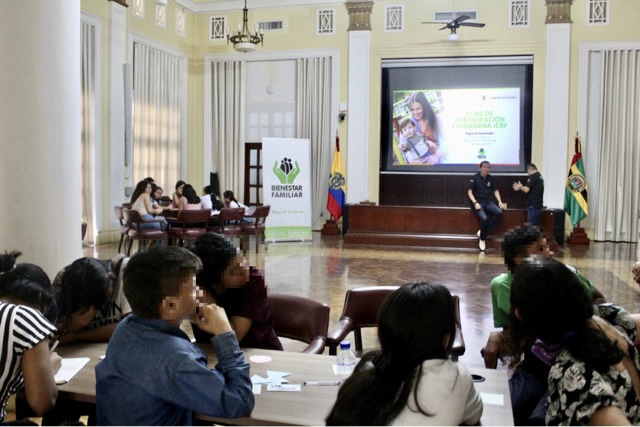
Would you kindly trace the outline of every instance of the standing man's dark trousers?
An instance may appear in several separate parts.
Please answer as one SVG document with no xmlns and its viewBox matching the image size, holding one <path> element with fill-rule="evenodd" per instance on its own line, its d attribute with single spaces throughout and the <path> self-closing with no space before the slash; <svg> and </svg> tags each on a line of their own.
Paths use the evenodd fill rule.
<svg viewBox="0 0 640 427">
<path fill-rule="evenodd" d="M 543 209 L 544 208 L 539 208 L 532 206 L 528 206 L 527 209 L 527 218 L 530 225 L 540 226 L 540 217 L 542 213 Z"/>
<path fill-rule="evenodd" d="M 499 207 L 492 201 L 477 201 L 481 206 L 480 210 L 472 209 L 478 217 L 480 221 L 480 240 L 485 241 L 489 232 L 502 217 L 503 215 L 503 210 Z"/>
</svg>

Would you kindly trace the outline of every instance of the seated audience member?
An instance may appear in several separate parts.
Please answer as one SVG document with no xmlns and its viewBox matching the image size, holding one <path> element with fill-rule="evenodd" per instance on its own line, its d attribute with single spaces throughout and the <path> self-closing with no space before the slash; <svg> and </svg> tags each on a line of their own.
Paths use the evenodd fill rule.
<svg viewBox="0 0 640 427">
<path fill-rule="evenodd" d="M 224 202 L 227 208 L 246 208 L 247 206 L 237 201 L 235 197 L 233 192 L 229 190 L 228 190 L 223 193 Z"/>
<path fill-rule="evenodd" d="M 508 335 L 511 285 L 513 280 L 513 272 L 518 264 L 534 254 L 549 258 L 553 256 L 549 249 L 544 234 L 537 226 L 525 225 L 514 228 L 505 233 L 502 246 L 505 264 L 509 271 L 494 278 L 490 284 L 492 300 L 494 327 L 503 328 L 503 332 L 495 332 L 491 334 L 487 343 L 481 352 L 487 367 L 496 368 L 498 358 L 502 356 L 504 336 Z M 514 372 L 509 382 L 515 425 L 539 425 L 544 423 L 544 415 L 546 411 L 546 379 L 548 372 L 548 366 L 540 363 L 537 359 L 526 354 L 524 360 Z M 574 267 L 567 266 L 574 273 L 579 281 L 594 299 L 595 302 L 604 301 L 602 294 Z"/>
<path fill-rule="evenodd" d="M 163 210 L 159 205 L 153 206 L 151 198 L 152 185 L 144 180 L 137 183 L 131 198 L 132 209 L 138 211 L 144 220 L 160 219 L 164 220 L 164 217 L 160 216 Z M 163 227 L 161 222 L 150 222 L 141 224 L 141 228 L 155 228 L 160 229 Z"/>
<path fill-rule="evenodd" d="M 211 187 L 212 186 L 208 185 L 203 188 L 203 193 L 201 197 L 200 197 L 203 210 L 204 209 L 211 209 L 212 211 L 211 216 L 218 215 L 221 209 L 225 207 L 224 202 L 216 195 L 212 193 Z"/>
<path fill-rule="evenodd" d="M 194 188 L 189 184 L 185 184 L 182 189 L 182 196 L 179 201 L 178 211 L 187 210 L 197 210 L 202 209 L 201 201 Z"/>
<path fill-rule="evenodd" d="M 56 328 L 52 323 L 56 316 L 56 304 L 49 278 L 41 268 L 32 264 L 15 264 L 16 258 L 20 256 L 20 252 L 0 254 L 0 323 L 2 327 L 0 346 L 0 354 L 2 358 L 2 381 L 0 385 L 0 422 L 5 423 L 7 406 L 10 396 L 23 389 L 27 403 L 38 416 L 42 416 L 54 406 L 58 392 L 54 377 L 61 365 L 61 359 L 55 352 L 51 353 L 49 347 L 50 338 L 54 335 Z"/>
<path fill-rule="evenodd" d="M 180 200 L 181 196 L 182 198 L 182 192 L 183 188 L 186 183 L 185 181 L 180 180 L 176 182 L 174 194 L 173 192 L 172 197 L 172 206 L 175 210 L 179 208 Z"/>
<path fill-rule="evenodd" d="M 61 344 L 79 341 L 104 342 L 109 340 L 118 323 L 131 312 L 130 305 L 124 295 L 122 287 L 122 270 L 126 267 L 128 259 L 118 255 L 113 261 L 105 261 L 92 258 L 80 258 L 64 268 L 59 272 L 54 280 L 54 288 L 56 293 L 59 310 L 58 324 L 61 335 Z"/>
<path fill-rule="evenodd" d="M 366 353 L 356 367 L 354 372 L 340 388 L 336 401 L 326 420 L 327 425 L 440 425 L 478 424 L 484 408 L 479 394 L 475 389 L 471 375 L 465 367 L 449 358 L 455 335 L 455 313 L 450 292 L 444 286 L 425 283 L 402 286 L 387 298 L 380 309 L 378 324 L 378 336 L 381 349 Z"/>
<path fill-rule="evenodd" d="M 175 247 L 155 247 L 132 256 L 124 275 L 124 290 L 134 312 L 122 321 L 109 342 L 105 359 L 96 365 L 96 404 L 98 425 L 192 425 L 193 413 L 200 413 L 208 416 L 230 418 L 249 416 L 254 406 L 254 400 L 249 369 L 223 309 L 215 304 L 204 306 L 196 315 L 196 298 L 197 288 L 194 283 L 195 273 L 201 267 L 198 258 L 186 249 Z M 207 354 L 191 343 L 189 338 L 180 328 L 180 322 L 190 316 L 202 330 L 215 335 L 210 341 L 218 359 L 215 371 L 207 367 Z"/>
<path fill-rule="evenodd" d="M 152 189 L 150 197 L 151 201 L 153 207 L 158 207 L 163 194 L 163 189 L 155 184 L 153 182 L 151 185 Z"/>
<path fill-rule="evenodd" d="M 214 302 L 225 309 L 231 324 L 242 347 L 282 350 L 282 346 L 273 328 L 272 315 L 267 298 L 267 289 L 263 275 L 257 268 L 246 265 L 238 254 L 238 250 L 226 239 L 222 236 L 214 233 L 208 233 L 196 238 L 189 249 L 201 259 L 204 268 L 197 273 L 197 283 L 204 293 L 203 302 Z M 208 342 L 210 335 L 201 331 L 197 324 L 192 324 L 194 335 L 197 342 Z"/>
<path fill-rule="evenodd" d="M 554 425 L 638 425 L 640 421 L 639 377 L 640 357 L 632 342 L 637 334 L 635 323 L 626 311 L 612 304 L 593 305 L 593 299 L 575 275 L 564 265 L 554 260 L 541 258 L 535 258 L 524 262 L 516 268 L 512 284 L 509 343 L 520 355 L 529 347 L 533 355 L 550 368 L 548 376 L 548 408 L 546 414 L 546 424 Z"/>
</svg>

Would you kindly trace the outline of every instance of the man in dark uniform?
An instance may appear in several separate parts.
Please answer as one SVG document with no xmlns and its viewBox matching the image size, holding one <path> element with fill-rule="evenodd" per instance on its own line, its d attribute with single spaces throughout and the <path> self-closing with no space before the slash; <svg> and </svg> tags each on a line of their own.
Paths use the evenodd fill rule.
<svg viewBox="0 0 640 427">
<path fill-rule="evenodd" d="M 540 224 L 540 218 L 543 208 L 544 185 L 544 181 L 535 164 L 531 163 L 527 166 L 528 178 L 524 185 L 519 181 L 513 183 L 512 188 L 516 191 L 522 191 L 526 193 L 527 215 L 528 224 L 539 226 Z"/>
<path fill-rule="evenodd" d="M 472 204 L 471 208 L 476 214 L 480 221 L 480 229 L 477 234 L 479 238 L 479 247 L 480 251 L 484 251 L 487 247 L 485 241 L 488 233 L 497 222 L 502 217 L 505 206 L 501 200 L 500 194 L 495 185 L 493 177 L 489 174 L 490 164 L 487 160 L 480 163 L 480 171 L 470 178 L 468 188 L 468 196 Z M 498 202 L 498 206 L 494 203 L 491 197 L 492 193 Z M 491 213 L 491 218 L 488 217 Z"/>
</svg>

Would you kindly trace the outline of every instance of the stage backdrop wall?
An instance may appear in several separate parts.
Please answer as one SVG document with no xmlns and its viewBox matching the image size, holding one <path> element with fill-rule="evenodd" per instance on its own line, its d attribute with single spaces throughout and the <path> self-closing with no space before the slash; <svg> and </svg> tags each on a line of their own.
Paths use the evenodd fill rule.
<svg viewBox="0 0 640 427">
<path fill-rule="evenodd" d="M 264 204 L 272 206 L 266 225 L 265 239 L 272 241 L 312 240 L 311 209 L 311 178 L 310 143 L 308 139 L 281 138 L 262 138 L 263 174 L 263 194 Z"/>
</svg>

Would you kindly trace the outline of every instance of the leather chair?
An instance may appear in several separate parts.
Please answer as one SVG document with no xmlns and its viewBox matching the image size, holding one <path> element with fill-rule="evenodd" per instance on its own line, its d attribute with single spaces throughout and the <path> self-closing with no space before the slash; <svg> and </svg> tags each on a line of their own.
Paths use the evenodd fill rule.
<svg viewBox="0 0 640 427">
<path fill-rule="evenodd" d="M 247 218 L 251 218 L 255 221 L 242 223 L 241 222 L 242 234 L 256 235 L 260 234 L 260 235 L 264 236 L 265 227 L 266 219 L 270 212 L 270 205 L 264 205 L 256 207 L 252 215 L 248 215 Z"/>
<path fill-rule="evenodd" d="M 327 343 L 330 355 L 336 355 L 340 342 L 344 340 L 349 333 L 353 331 L 354 335 L 354 346 L 351 346 L 357 357 L 361 357 L 363 352 L 362 334 L 361 328 L 378 326 L 378 313 L 385 299 L 393 292 L 399 288 L 396 286 L 372 286 L 347 290 L 342 313 L 336 326 L 331 329 L 327 336 Z"/>
<path fill-rule="evenodd" d="M 130 227 L 128 232 L 129 242 L 127 250 L 127 256 L 130 256 L 131 249 L 134 240 L 138 240 L 138 252 L 146 245 L 146 242 L 153 242 L 160 239 L 165 246 L 167 242 L 167 234 L 164 230 L 164 219 L 144 220 L 138 211 L 129 209 L 123 209 L 123 215 L 126 222 Z M 144 228 L 140 226 L 145 223 L 151 223 L 154 222 L 159 222 L 161 229 L 151 228 Z"/>
<path fill-rule="evenodd" d="M 126 250 L 129 241 L 128 234 L 130 228 L 124 219 L 123 210 L 123 206 L 114 206 L 115 214 L 119 222 L 120 226 L 120 239 L 118 249 L 118 253 L 121 253 L 122 245 L 124 241 Z"/>
<path fill-rule="evenodd" d="M 200 209 L 198 210 L 183 210 L 179 212 L 175 220 L 170 220 L 171 227 L 167 230 L 168 237 L 176 242 L 181 246 L 183 245 L 185 240 L 193 240 L 207 232 L 207 228 L 211 215 L 211 209 Z"/>
<path fill-rule="evenodd" d="M 327 343 L 330 355 L 336 355 L 339 344 L 353 330 L 355 344 L 354 351 L 359 358 L 363 353 L 362 335 L 361 329 L 365 327 L 375 327 L 378 323 L 378 313 L 385 299 L 399 287 L 396 286 L 375 286 L 353 289 L 346 292 L 343 311 L 336 326 L 327 334 Z M 466 349 L 462 333 L 459 309 L 459 299 L 458 295 L 453 295 L 456 329 L 452 351 L 452 357 L 455 361 Z"/>
<path fill-rule="evenodd" d="M 217 217 L 213 217 L 208 227 L 208 231 L 227 236 L 235 236 L 241 234 L 242 231 L 241 224 L 244 217 L 245 208 L 223 208 L 220 212 Z"/>
<path fill-rule="evenodd" d="M 273 319 L 273 327 L 278 336 L 284 337 L 307 343 L 308 345 L 302 353 L 323 354 L 329 322 L 330 307 L 327 305 L 308 298 L 294 295 L 274 294 L 268 294 L 268 301 L 271 308 Z"/>
</svg>

